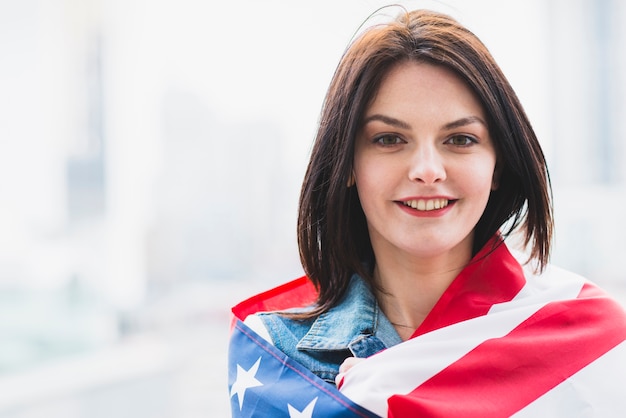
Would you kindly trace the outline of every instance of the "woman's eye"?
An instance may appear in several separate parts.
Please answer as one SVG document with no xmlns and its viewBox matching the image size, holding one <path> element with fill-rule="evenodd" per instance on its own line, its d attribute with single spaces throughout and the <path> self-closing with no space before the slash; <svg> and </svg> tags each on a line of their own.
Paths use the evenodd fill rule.
<svg viewBox="0 0 626 418">
<path fill-rule="evenodd" d="M 451 137 L 446 141 L 446 142 L 452 145 L 457 146 L 468 146 L 472 144 L 477 142 L 474 138 L 466 135 L 455 135 Z"/>
<path fill-rule="evenodd" d="M 394 135 L 383 135 L 375 138 L 374 142 L 381 145 L 385 146 L 389 146 L 398 144 L 402 142 L 402 141 L 398 136 Z"/>
</svg>

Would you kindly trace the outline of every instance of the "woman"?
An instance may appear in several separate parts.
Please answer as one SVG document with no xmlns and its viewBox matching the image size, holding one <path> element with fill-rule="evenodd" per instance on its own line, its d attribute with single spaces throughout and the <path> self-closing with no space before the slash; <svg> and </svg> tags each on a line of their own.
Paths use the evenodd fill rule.
<svg viewBox="0 0 626 418">
<path fill-rule="evenodd" d="M 326 406 L 316 397 L 288 407 L 300 414 L 367 416 L 371 412 L 387 416 L 478 416 L 543 415 L 572 416 L 590 408 L 603 416 L 623 413 L 626 406 L 614 387 L 600 389 L 596 381 L 612 362 L 604 358 L 626 355 L 626 315 L 623 309 L 582 278 L 547 267 L 553 226 L 548 170 L 540 145 L 516 95 L 484 45 L 472 33 L 449 17 L 428 11 L 403 12 L 396 21 L 369 29 L 350 46 L 339 64 L 327 94 L 311 159 L 304 179 L 300 203 L 298 236 L 302 263 L 308 278 L 243 303 L 233 311 L 246 323 L 237 327 L 260 346 L 292 371 L 305 367 L 302 378 L 340 405 L 339 412 L 318 412 Z M 237 340 L 231 346 L 231 396 L 234 414 L 244 413 L 244 398 L 253 399 L 257 416 L 275 416 L 281 408 L 272 395 L 291 385 L 273 387 L 256 376 L 262 362 L 241 366 Z M 511 255 L 504 240 L 519 230 L 530 256 L 521 263 Z M 562 406 L 562 396 L 568 397 L 569 407 Z M 287 390 L 287 399 L 299 398 Z"/>
</svg>

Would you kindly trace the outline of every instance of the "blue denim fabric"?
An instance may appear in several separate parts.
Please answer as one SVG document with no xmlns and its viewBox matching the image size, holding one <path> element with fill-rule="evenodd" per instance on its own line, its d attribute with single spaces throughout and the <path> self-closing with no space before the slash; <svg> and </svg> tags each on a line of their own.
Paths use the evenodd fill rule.
<svg viewBox="0 0 626 418">
<path fill-rule="evenodd" d="M 333 384 L 340 365 L 347 357 L 367 357 L 401 342 L 401 339 L 393 326 L 379 308 L 376 300 L 366 282 L 356 274 L 351 279 L 345 296 L 339 304 L 325 313 L 311 320 L 300 321 L 287 318 L 276 312 L 261 313 L 257 314 L 263 322 L 269 333 L 275 346 L 289 356 L 302 364 L 319 377 Z"/>
</svg>

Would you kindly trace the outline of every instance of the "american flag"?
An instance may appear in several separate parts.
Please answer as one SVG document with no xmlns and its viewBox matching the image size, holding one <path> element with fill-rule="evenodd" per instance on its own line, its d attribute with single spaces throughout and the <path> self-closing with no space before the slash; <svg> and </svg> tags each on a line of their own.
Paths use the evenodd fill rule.
<svg viewBox="0 0 626 418">
<path fill-rule="evenodd" d="M 470 264 L 455 280 L 411 339 L 381 352 L 356 365 L 344 375 L 338 389 L 323 381 L 265 341 L 241 322 L 248 314 L 310 304 L 315 298 L 315 290 L 305 277 L 254 297 L 233 308 L 234 320 L 229 353 L 229 385 L 233 417 L 471 417 L 626 417 L 626 314 L 623 308 L 591 283 L 571 273 L 552 267 L 539 276 L 521 266 L 503 245 L 481 261 Z"/>
<path fill-rule="evenodd" d="M 318 417 L 365 418 L 377 416 L 350 400 L 333 387 L 313 374 L 303 366 L 286 356 L 261 338 L 239 321 L 233 330 L 230 343 L 230 365 L 229 376 L 232 417 L 311 418 Z"/>
</svg>

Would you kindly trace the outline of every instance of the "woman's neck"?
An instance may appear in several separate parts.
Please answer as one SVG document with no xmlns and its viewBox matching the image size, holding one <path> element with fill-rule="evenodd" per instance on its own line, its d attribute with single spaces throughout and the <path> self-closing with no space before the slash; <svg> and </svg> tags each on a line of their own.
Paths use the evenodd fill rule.
<svg viewBox="0 0 626 418">
<path fill-rule="evenodd" d="M 430 258 L 426 260 L 417 260 L 406 257 L 378 257 L 373 274 L 375 282 L 380 290 L 375 293 L 380 307 L 390 321 L 394 326 L 403 340 L 408 339 L 421 324 L 445 291 L 471 259 L 471 251 L 463 253 L 452 253 L 436 258 Z"/>
</svg>

